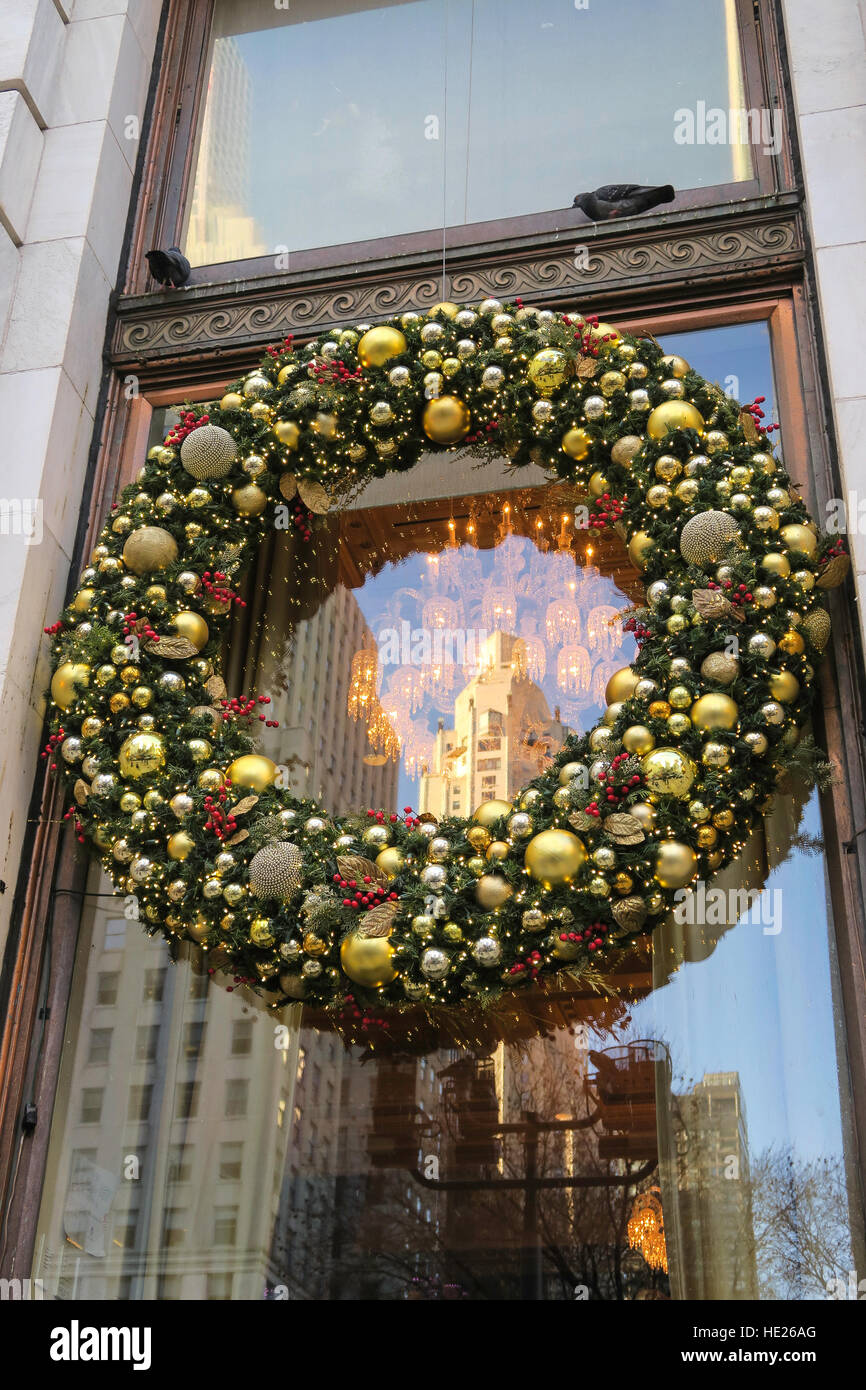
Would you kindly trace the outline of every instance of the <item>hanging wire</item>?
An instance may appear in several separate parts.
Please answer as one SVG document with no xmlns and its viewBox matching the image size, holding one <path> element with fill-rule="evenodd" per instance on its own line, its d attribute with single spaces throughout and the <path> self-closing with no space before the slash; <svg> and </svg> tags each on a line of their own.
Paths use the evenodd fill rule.
<svg viewBox="0 0 866 1390">
<path fill-rule="evenodd" d="M 472 0 L 471 8 L 469 52 L 469 64 L 466 125 L 466 151 L 464 193 L 464 224 L 468 224 L 468 200 L 471 142 L 471 114 L 473 79 L 474 55 L 475 5 L 475 0 Z"/>
</svg>

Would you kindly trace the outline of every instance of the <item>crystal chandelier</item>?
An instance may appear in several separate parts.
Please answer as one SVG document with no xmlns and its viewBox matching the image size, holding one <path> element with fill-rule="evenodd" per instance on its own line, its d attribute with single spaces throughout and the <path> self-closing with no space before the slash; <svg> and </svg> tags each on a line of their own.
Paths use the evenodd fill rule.
<svg viewBox="0 0 866 1390">
<path fill-rule="evenodd" d="M 482 621 L 488 629 L 510 631 L 515 627 L 517 615 L 517 601 L 513 591 L 496 586 L 491 586 L 486 591 L 482 599 Z"/>
<path fill-rule="evenodd" d="M 569 643 L 561 649 L 557 658 L 557 672 L 556 677 L 558 688 L 567 693 L 576 695 L 589 690 L 591 675 L 591 659 L 585 647 Z"/>
<path fill-rule="evenodd" d="M 636 1195 L 627 1224 L 628 1245 L 633 1249 L 639 1250 L 649 1267 L 667 1273 L 668 1268 L 662 1204 L 656 1188 Z"/>
<path fill-rule="evenodd" d="M 617 609 L 610 605 L 599 605 L 590 611 L 587 621 L 587 639 L 590 649 L 596 654 L 611 659 L 622 644 L 622 633 L 621 618 Z"/>
<path fill-rule="evenodd" d="M 367 716 L 372 704 L 375 700 L 378 682 L 378 656 L 375 647 L 366 646 L 354 653 L 351 662 L 347 703 L 347 712 L 352 719 L 359 720 Z"/>
<path fill-rule="evenodd" d="M 581 640 L 581 611 L 570 594 L 556 599 L 548 604 L 545 615 L 545 628 L 548 641 L 551 645 L 558 645 Z"/>
<path fill-rule="evenodd" d="M 546 672 L 547 660 L 545 644 L 541 638 L 533 633 L 517 638 L 512 649 L 511 666 L 517 679 L 527 679 L 537 683 L 542 681 Z"/>
</svg>

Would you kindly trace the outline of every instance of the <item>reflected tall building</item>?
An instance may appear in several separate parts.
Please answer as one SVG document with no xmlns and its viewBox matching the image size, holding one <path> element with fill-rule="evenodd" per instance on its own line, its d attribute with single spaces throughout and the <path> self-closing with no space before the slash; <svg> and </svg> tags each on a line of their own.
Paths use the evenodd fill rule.
<svg viewBox="0 0 866 1390">
<path fill-rule="evenodd" d="M 492 799 L 512 800 L 517 791 L 537 775 L 561 747 L 572 730 L 561 721 L 558 707 L 552 714 L 543 691 L 535 682 L 519 675 L 514 668 L 515 635 L 495 631 L 486 641 L 479 656 L 478 671 L 455 698 L 453 727 L 447 729 L 442 719 L 435 736 L 430 767 L 420 778 L 419 809 L 439 817 L 469 815 L 480 802 Z"/>
</svg>

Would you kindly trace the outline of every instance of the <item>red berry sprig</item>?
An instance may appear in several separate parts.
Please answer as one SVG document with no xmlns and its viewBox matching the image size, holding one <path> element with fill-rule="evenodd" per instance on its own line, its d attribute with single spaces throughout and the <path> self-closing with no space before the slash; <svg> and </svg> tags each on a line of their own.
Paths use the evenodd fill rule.
<svg viewBox="0 0 866 1390">
<path fill-rule="evenodd" d="M 76 808 L 72 806 L 64 814 L 63 820 L 69 820 L 71 816 L 73 819 L 73 826 L 79 843 L 85 843 L 84 827 L 78 817 Z"/>
<path fill-rule="evenodd" d="M 40 752 L 40 757 L 47 760 L 49 757 L 53 758 L 56 753 L 57 748 L 63 741 L 65 737 L 65 731 L 62 727 L 50 735 L 44 749 Z M 53 761 L 50 764 L 50 771 L 57 771 L 57 763 Z"/>
<path fill-rule="evenodd" d="M 741 584 L 735 587 L 731 579 L 725 579 L 720 586 L 714 581 L 708 581 L 707 586 L 709 590 L 722 592 L 734 608 L 741 608 L 754 601 L 754 597 L 746 584 Z"/>
<path fill-rule="evenodd" d="M 542 956 L 538 950 L 534 949 L 522 959 L 517 961 L 509 968 L 508 975 L 524 975 L 528 978 L 533 980 L 538 976 L 542 963 Z"/>
<path fill-rule="evenodd" d="M 224 699 L 219 702 L 223 710 L 222 717 L 224 723 L 235 722 L 241 719 L 251 721 L 258 705 L 267 705 L 271 703 L 271 697 L 263 695 L 234 697 L 230 700 Z M 272 728 L 279 727 L 279 721 L 268 719 L 264 713 L 258 713 L 258 721 L 264 723 L 265 727 Z"/>
<path fill-rule="evenodd" d="M 360 366 L 351 371 L 341 359 L 333 360 L 325 358 L 316 358 L 310 363 L 309 373 L 320 385 L 344 385 L 361 378 L 362 370 Z"/>
<path fill-rule="evenodd" d="M 343 905 L 361 911 L 369 911 L 387 901 L 397 901 L 400 895 L 395 891 L 387 891 L 384 886 L 374 883 L 372 875 L 364 875 L 361 884 L 355 879 L 347 879 L 336 871 L 333 876 L 333 882 L 347 895 L 343 897 Z"/>
<path fill-rule="evenodd" d="M 558 938 L 562 941 L 566 941 L 576 944 L 584 944 L 589 951 L 595 951 L 604 945 L 604 935 L 609 930 L 607 926 L 599 921 L 581 931 L 561 932 Z"/>
<path fill-rule="evenodd" d="M 211 831 L 220 841 L 224 841 L 232 836 L 237 830 L 237 824 L 230 811 L 226 812 L 223 808 L 228 798 L 226 787 L 221 787 L 215 800 L 210 794 L 205 797 L 204 808 L 208 815 L 204 827 L 204 831 Z"/>
<path fill-rule="evenodd" d="M 294 349 L 293 347 L 294 335 L 290 334 L 283 341 L 282 346 L 268 345 L 265 350 L 268 355 L 275 359 L 293 353 Z"/>
<path fill-rule="evenodd" d="M 590 509 L 589 525 L 599 530 L 603 530 L 619 521 L 623 514 L 625 498 L 619 499 L 606 492 L 600 497 L 593 500 Z"/>
<path fill-rule="evenodd" d="M 498 418 L 494 418 L 489 422 L 472 434 L 466 436 L 464 442 L 468 444 L 476 443 L 483 440 L 485 436 L 489 436 L 499 429 L 499 422 Z"/>
<path fill-rule="evenodd" d="M 757 396 L 753 402 L 743 405 L 741 409 L 751 415 L 756 428 L 760 434 L 766 435 L 780 430 L 780 425 L 775 423 L 765 426 L 760 423 L 765 417 L 765 413 L 759 408 L 765 402 L 766 398 L 762 396 Z"/>
<path fill-rule="evenodd" d="M 617 334 L 611 333 L 598 336 L 596 331 L 599 323 L 598 315 L 588 315 L 582 326 L 573 334 L 575 341 L 579 342 L 581 355 L 597 358 L 602 343 L 615 340 Z"/>
<path fill-rule="evenodd" d="M 43 632 L 48 635 L 55 635 L 64 628 L 64 624 L 63 620 L 59 620 L 49 626 L 44 627 Z"/>
<path fill-rule="evenodd" d="M 197 428 L 209 423 L 209 415 L 206 414 L 200 417 L 196 416 L 194 411 L 189 410 L 182 413 L 179 423 L 172 428 L 165 438 L 164 443 L 165 447 L 172 447 L 181 444 L 186 437 Z"/>
<path fill-rule="evenodd" d="M 301 538 L 305 541 L 310 541 L 312 533 L 312 513 L 297 496 L 293 504 L 293 513 L 292 520 L 293 524 L 301 533 Z"/>
<path fill-rule="evenodd" d="M 630 794 L 642 781 L 641 774 L 635 772 L 623 782 L 618 782 L 619 770 L 623 763 L 628 763 L 630 756 L 627 752 L 623 752 L 614 756 L 608 770 L 598 774 L 603 799 L 610 805 L 614 805 Z M 589 814 L 599 815 L 599 806 L 596 800 L 585 808 Z"/>
<path fill-rule="evenodd" d="M 227 577 L 225 573 L 220 571 L 205 571 L 202 575 L 202 586 L 209 595 L 217 602 L 221 604 L 230 604 L 235 601 L 240 607 L 246 607 L 247 603 L 235 592 L 225 584 Z"/>
<path fill-rule="evenodd" d="M 652 636 L 651 629 L 645 624 L 632 617 L 627 620 L 623 625 L 623 631 L 629 632 L 633 635 L 638 646 L 640 648 L 645 641 Z"/>
<path fill-rule="evenodd" d="M 159 635 L 151 626 L 149 620 L 145 617 L 140 617 L 133 611 L 124 615 L 122 626 L 124 638 L 143 636 L 154 641 L 160 641 Z"/>
</svg>

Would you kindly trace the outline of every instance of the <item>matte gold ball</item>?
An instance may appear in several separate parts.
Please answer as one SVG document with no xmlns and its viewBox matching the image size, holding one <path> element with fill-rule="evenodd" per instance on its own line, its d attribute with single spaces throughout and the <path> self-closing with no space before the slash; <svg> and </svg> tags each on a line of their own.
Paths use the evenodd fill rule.
<svg viewBox="0 0 866 1390">
<path fill-rule="evenodd" d="M 122 551 L 124 564 L 133 574 L 142 575 L 165 569 L 176 561 L 178 553 L 177 543 L 171 533 L 160 527 L 139 527 L 128 536 Z"/>
<path fill-rule="evenodd" d="M 791 572 L 789 562 L 785 556 L 776 552 L 771 552 L 764 555 L 760 562 L 760 567 L 771 573 L 781 577 L 787 577 Z"/>
<path fill-rule="evenodd" d="M 249 483 L 233 490 L 231 496 L 232 507 L 241 515 L 258 515 L 265 510 L 268 500 L 267 495 L 256 483 Z"/>
<path fill-rule="evenodd" d="M 689 846 L 674 840 L 666 840 L 659 843 L 655 863 L 655 877 L 663 887 L 673 889 L 683 887 L 691 881 L 697 869 L 697 856 Z"/>
<path fill-rule="evenodd" d="M 300 428 L 295 421 L 276 420 L 273 426 L 273 432 L 276 437 L 284 446 L 290 450 L 296 449 L 300 438 Z"/>
<path fill-rule="evenodd" d="M 687 797 L 696 777 L 697 770 L 692 760 L 678 749 L 670 747 L 654 748 L 643 757 L 641 766 L 647 788 L 653 795 L 658 796 L 683 798 Z"/>
<path fill-rule="evenodd" d="M 611 458 L 614 463 L 625 468 L 629 468 L 634 458 L 643 446 L 643 441 L 639 436 L 631 435 L 626 435 L 617 440 L 611 450 Z"/>
<path fill-rule="evenodd" d="M 340 950 L 340 959 L 343 972 L 354 982 L 368 988 L 380 988 L 394 980 L 398 974 L 393 964 L 394 949 L 387 937 L 363 937 L 354 932 L 343 940 Z"/>
<path fill-rule="evenodd" d="M 779 671 L 770 675 L 769 682 L 772 698 L 782 703 L 789 703 L 796 700 L 800 691 L 799 681 L 790 671 Z"/>
<path fill-rule="evenodd" d="M 631 698 L 640 678 L 629 666 L 618 669 L 609 679 L 605 688 L 605 700 L 608 705 Z"/>
<path fill-rule="evenodd" d="M 495 840 L 488 845 L 485 858 L 490 862 L 498 862 L 508 857 L 511 847 L 507 841 Z"/>
<path fill-rule="evenodd" d="M 511 814 L 513 808 L 510 803 L 503 800 L 494 799 L 481 803 L 473 815 L 473 821 L 478 825 L 489 829 L 498 820 Z"/>
<path fill-rule="evenodd" d="M 182 610 L 170 618 L 169 623 L 178 636 L 186 639 L 199 651 L 206 645 L 209 639 L 209 630 L 205 619 L 195 612 L 187 610 Z"/>
<path fill-rule="evenodd" d="M 723 651 L 717 651 L 709 654 L 703 661 L 699 670 L 704 679 L 723 685 L 730 685 L 736 680 L 739 674 L 740 668 L 737 658 Z"/>
<path fill-rule="evenodd" d="M 633 804 L 629 808 L 629 813 L 637 819 L 644 830 L 651 829 L 656 822 L 657 814 L 656 808 L 647 802 L 641 802 Z"/>
<path fill-rule="evenodd" d="M 227 776 L 234 787 L 243 787 L 260 794 L 273 784 L 277 773 L 277 768 L 270 758 L 255 754 L 246 754 L 233 761 L 227 770 Z"/>
<path fill-rule="evenodd" d="M 647 727 L 643 725 L 634 725 L 625 730 L 622 736 L 622 742 L 625 749 L 636 755 L 642 755 L 650 751 L 655 745 L 655 738 Z"/>
<path fill-rule="evenodd" d="M 737 703 L 729 697 L 719 693 L 709 693 L 697 699 L 691 708 L 691 718 L 694 725 L 698 728 L 706 730 L 715 729 L 733 729 L 737 722 L 739 713 Z"/>
<path fill-rule="evenodd" d="M 654 439 L 663 438 L 667 433 L 677 430 L 689 428 L 701 434 L 704 429 L 704 420 L 697 408 L 689 402 L 682 400 L 669 400 L 655 407 L 647 418 L 647 434 Z"/>
<path fill-rule="evenodd" d="M 544 348 L 531 358 L 527 368 L 527 376 L 541 396 L 551 396 L 565 381 L 571 373 L 571 364 L 565 353 L 556 348 Z"/>
<path fill-rule="evenodd" d="M 129 736 L 121 746 L 118 756 L 118 765 L 122 776 L 136 778 L 153 774 L 158 771 L 165 765 L 166 753 L 164 741 L 160 734 L 149 732 L 141 732 Z"/>
<path fill-rule="evenodd" d="M 478 903 L 484 910 L 491 911 L 503 905 L 513 895 L 513 890 L 508 882 L 498 875 L 490 874 L 484 874 L 475 885 L 475 896 Z"/>
<path fill-rule="evenodd" d="M 365 368 L 382 366 L 387 361 L 406 352 L 407 348 L 407 341 L 401 330 L 385 325 L 370 328 L 361 338 L 357 348 L 359 361 Z"/>
<path fill-rule="evenodd" d="M 632 563 L 639 571 L 643 571 L 650 553 L 654 545 L 652 537 L 646 531 L 636 531 L 628 542 L 628 556 Z"/>
<path fill-rule="evenodd" d="M 586 431 L 578 427 L 573 427 L 562 436 L 561 447 L 568 456 L 577 460 L 581 460 L 587 457 L 591 443 L 591 438 Z"/>
<path fill-rule="evenodd" d="M 525 857 L 525 867 L 532 877 L 546 886 L 551 887 L 571 881 L 587 858 L 583 842 L 571 832 L 554 828 L 539 832 L 527 845 Z"/>
<path fill-rule="evenodd" d="M 169 839 L 167 843 L 167 851 L 169 858 L 175 861 L 184 861 L 195 847 L 195 840 L 185 831 L 176 831 Z"/>
<path fill-rule="evenodd" d="M 781 528 L 780 535 L 786 546 L 791 550 L 801 552 L 811 558 L 816 554 L 818 545 L 816 536 L 810 528 L 801 524 L 790 524 Z"/>
<path fill-rule="evenodd" d="M 75 702 L 80 690 L 89 684 L 90 667 L 87 663 L 63 662 L 54 673 L 50 685 L 52 699 L 62 710 L 69 710 Z"/>
<path fill-rule="evenodd" d="M 433 442 L 446 445 L 456 443 L 468 433 L 470 425 L 470 412 L 464 401 L 454 396 L 447 395 L 431 399 L 426 405 L 423 415 L 423 427 L 426 434 Z"/>
<path fill-rule="evenodd" d="M 400 850 L 392 845 L 382 850 L 376 857 L 375 863 L 387 876 L 389 880 L 394 880 L 405 864 L 404 857 Z"/>
</svg>

